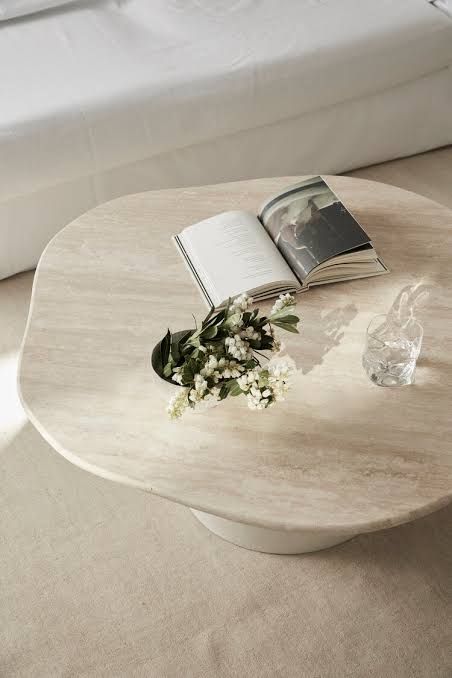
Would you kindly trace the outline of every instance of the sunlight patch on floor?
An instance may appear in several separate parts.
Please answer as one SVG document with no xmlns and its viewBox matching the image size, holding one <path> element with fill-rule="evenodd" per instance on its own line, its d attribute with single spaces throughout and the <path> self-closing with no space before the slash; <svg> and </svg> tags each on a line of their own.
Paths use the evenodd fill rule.
<svg viewBox="0 0 452 678">
<path fill-rule="evenodd" d="M 7 352 L 0 354 L 0 452 L 5 449 L 21 428 L 26 424 L 27 418 L 20 401 L 16 385 L 18 359 L 19 355 L 18 351 Z"/>
</svg>

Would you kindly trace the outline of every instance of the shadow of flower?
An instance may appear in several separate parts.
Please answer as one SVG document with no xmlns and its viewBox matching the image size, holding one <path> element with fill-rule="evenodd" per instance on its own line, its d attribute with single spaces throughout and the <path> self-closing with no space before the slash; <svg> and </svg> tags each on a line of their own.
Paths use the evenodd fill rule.
<svg viewBox="0 0 452 678">
<path fill-rule="evenodd" d="M 328 352 L 334 347 L 340 344 L 344 336 L 344 329 L 350 324 L 357 314 L 357 307 L 353 304 L 347 304 L 346 306 L 334 309 L 326 313 L 322 313 L 321 309 L 310 309 L 309 318 L 303 317 L 303 326 L 302 330 L 303 342 L 303 352 L 298 361 L 299 368 L 303 374 L 308 374 L 315 366 L 320 365 Z"/>
</svg>

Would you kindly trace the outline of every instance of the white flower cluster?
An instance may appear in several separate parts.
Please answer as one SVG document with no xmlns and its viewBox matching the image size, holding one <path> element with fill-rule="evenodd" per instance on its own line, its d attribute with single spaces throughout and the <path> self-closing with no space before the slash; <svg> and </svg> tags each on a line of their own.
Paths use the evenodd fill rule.
<svg viewBox="0 0 452 678">
<path fill-rule="evenodd" d="M 224 341 L 228 353 L 238 360 L 246 360 L 252 357 L 252 351 L 250 348 L 249 343 L 240 336 L 240 332 L 230 337 L 226 337 Z"/>
<path fill-rule="evenodd" d="M 257 332 L 254 327 L 251 325 L 244 330 L 240 331 L 240 336 L 244 339 L 249 341 L 250 340 L 260 340 L 261 338 L 261 333 Z"/>
<path fill-rule="evenodd" d="M 242 294 L 234 299 L 231 304 L 229 310 L 229 314 L 245 312 L 251 307 L 253 303 L 253 299 L 246 294 Z"/>
<path fill-rule="evenodd" d="M 272 364 L 271 361 L 265 369 L 259 368 L 249 371 L 238 379 L 237 382 L 240 387 L 247 395 L 248 407 L 255 410 L 262 410 L 274 404 L 274 402 L 284 400 L 284 397 L 290 386 L 289 381 L 294 369 L 294 365 L 290 360 L 282 361 Z M 266 374 L 266 378 L 262 379 L 263 374 Z"/>
<path fill-rule="evenodd" d="M 257 332 L 254 327 L 250 325 L 244 329 L 240 329 L 244 323 L 240 322 L 236 326 L 232 328 L 232 336 L 225 338 L 224 342 L 228 353 L 238 360 L 246 360 L 252 357 L 253 353 L 252 348 L 251 350 L 249 341 L 259 341 L 261 338 L 261 333 Z"/>
<path fill-rule="evenodd" d="M 291 306 L 295 304 L 295 299 L 293 295 L 286 293 L 288 294 L 280 295 L 272 307 L 270 315 L 274 314 L 286 307 Z"/>
<path fill-rule="evenodd" d="M 269 374 L 269 383 L 275 395 L 275 400 L 283 400 L 285 393 L 289 390 L 290 384 L 290 380 L 296 370 L 295 364 L 292 358 L 288 357 L 286 358 L 269 362 L 267 367 Z"/>
<path fill-rule="evenodd" d="M 239 377 L 245 369 L 244 365 L 238 364 L 236 360 L 232 360 L 222 357 L 218 359 L 215 355 L 210 354 L 204 367 L 200 370 L 200 374 L 195 377 L 195 387 L 198 383 L 198 394 L 204 387 L 204 382 L 199 378 L 196 383 L 196 377 L 208 377 L 212 377 L 216 384 L 222 379 L 229 379 Z M 181 385 L 183 385 L 181 370 L 182 372 L 182 367 L 176 367 L 173 371 L 172 380 Z M 205 388 L 207 388 L 207 382 L 205 382 Z"/>
<path fill-rule="evenodd" d="M 182 367 L 175 367 L 173 370 L 173 375 L 172 373 L 171 379 L 175 382 L 181 385 L 182 385 L 182 375 L 181 373 Z"/>
<path fill-rule="evenodd" d="M 171 398 L 168 404 L 167 411 L 171 419 L 175 420 L 176 419 L 180 418 L 188 406 L 188 399 L 187 388 L 182 389 L 178 390 L 176 394 Z"/>
<path fill-rule="evenodd" d="M 248 392 L 251 387 L 257 383 L 259 379 L 260 368 L 256 367 L 255 369 L 249 370 L 243 375 L 237 379 L 237 383 L 243 392 Z"/>
<path fill-rule="evenodd" d="M 209 388 L 207 378 L 212 378 L 216 385 L 222 380 L 227 380 L 240 377 L 246 368 L 235 360 L 230 360 L 224 357 L 218 358 L 214 355 L 210 354 L 204 366 L 199 373 L 194 376 L 194 386 L 189 389 L 185 388 L 170 400 L 167 410 L 173 420 L 180 417 L 188 405 L 190 401 L 198 407 L 201 403 L 210 405 L 219 400 L 220 386 L 214 386 Z M 178 384 L 182 385 L 182 380 L 181 367 L 175 367 L 172 378 Z"/>
<path fill-rule="evenodd" d="M 196 374 L 194 378 L 194 387 L 190 390 L 189 394 L 189 398 L 192 402 L 196 403 L 202 400 L 206 394 L 207 389 L 208 391 L 208 386 L 207 382 L 201 374 Z"/>
<path fill-rule="evenodd" d="M 223 357 L 218 359 L 217 356 L 210 354 L 204 367 L 200 370 L 200 374 L 204 377 L 212 377 L 215 383 L 217 383 L 222 379 L 229 379 L 239 377 L 246 368 L 242 365 L 238 364 L 236 360 L 229 360 Z"/>
<path fill-rule="evenodd" d="M 189 400 L 193 402 L 197 407 L 201 401 L 204 405 L 208 402 L 217 401 L 220 391 L 220 387 L 213 387 L 209 389 L 206 382 L 201 375 L 197 374 L 195 377 L 195 387 L 190 390 L 188 396 Z"/>
</svg>

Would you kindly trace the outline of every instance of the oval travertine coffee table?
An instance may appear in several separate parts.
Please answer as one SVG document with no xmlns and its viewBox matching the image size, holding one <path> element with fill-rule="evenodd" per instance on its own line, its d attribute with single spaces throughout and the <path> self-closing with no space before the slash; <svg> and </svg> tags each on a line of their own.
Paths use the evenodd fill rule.
<svg viewBox="0 0 452 678">
<path fill-rule="evenodd" d="M 165 414 L 166 402 L 149 368 L 150 351 L 170 323 L 173 330 L 191 327 L 192 313 L 201 318 L 207 311 L 169 237 L 183 226 L 229 208 L 256 210 L 263 199 L 296 179 L 290 178 L 259 180 L 192 189 L 164 190 L 128 196 L 98 207 L 74 221 L 54 238 L 39 261 L 20 366 L 20 392 L 28 416 L 47 441 L 71 462 L 100 476 L 140 488 L 191 507 L 201 522 L 217 534 L 246 548 L 279 553 L 297 553 L 325 548 L 362 533 L 392 526 L 431 512 L 452 499 L 452 212 L 436 203 L 394 187 L 352 178 L 330 177 L 331 184 L 369 232 L 392 274 L 381 277 L 315 288 L 298 299 L 304 326 L 301 337 L 285 337 L 289 352 L 300 367 L 289 400 L 265 412 L 250 412 L 242 399 L 232 399 L 202 414 L 189 413 L 183 421 L 171 422 Z M 415 385 L 392 389 L 373 386 L 360 365 L 366 325 L 374 314 L 386 312 L 400 289 L 419 280 L 437 285 L 422 319 L 425 325 L 424 347 Z"/>
</svg>

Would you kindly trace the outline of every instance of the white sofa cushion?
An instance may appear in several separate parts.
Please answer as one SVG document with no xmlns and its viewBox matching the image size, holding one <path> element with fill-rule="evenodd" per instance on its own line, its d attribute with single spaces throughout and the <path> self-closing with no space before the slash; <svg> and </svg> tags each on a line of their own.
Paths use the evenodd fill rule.
<svg viewBox="0 0 452 678">
<path fill-rule="evenodd" d="M 21 16 L 33 14 L 41 11 L 58 7 L 76 1 L 74 0 L 0 0 L 0 21 L 8 20 Z"/>
<path fill-rule="evenodd" d="M 183 3 L 160 0 L 131 0 L 118 6 L 114 3 L 72 5 L 63 13 L 44 13 L 24 22 L 6 22 L 0 26 L 0 80 L 3 92 L 0 122 L 0 200 L 188 146 L 265 125 L 395 87 L 452 63 L 452 21 L 423 0 L 291 0 L 281 5 L 270 0 L 227 3 L 209 0 Z"/>
</svg>

